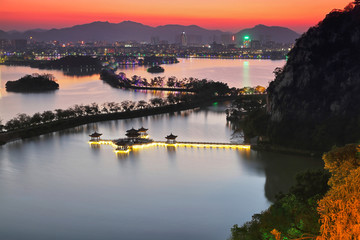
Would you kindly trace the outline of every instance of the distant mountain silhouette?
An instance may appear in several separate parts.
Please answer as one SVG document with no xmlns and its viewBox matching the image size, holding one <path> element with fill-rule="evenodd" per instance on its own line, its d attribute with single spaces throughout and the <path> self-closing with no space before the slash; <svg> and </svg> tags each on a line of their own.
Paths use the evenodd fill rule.
<svg viewBox="0 0 360 240">
<path fill-rule="evenodd" d="M 94 22 L 86 24 L 73 26 L 68 28 L 45 30 L 41 30 L 37 29 L 24 32 L 18 32 L 14 31 L 10 32 L 6 32 L 0 31 L 0 38 L 16 39 L 21 38 L 29 38 L 31 35 L 35 41 L 48 41 L 57 40 L 62 42 L 93 41 L 104 41 L 109 42 L 134 40 L 140 42 L 150 42 L 152 37 L 161 41 L 164 40 L 172 43 L 180 41 L 180 34 L 184 31 L 188 37 L 188 42 L 203 43 L 210 43 L 214 41 L 220 41 L 223 34 L 231 34 L 217 30 L 209 30 L 193 25 L 189 26 L 175 25 L 169 25 L 153 27 L 130 21 L 125 21 L 120 23 L 98 22 Z"/>
<path fill-rule="evenodd" d="M 5 39 L 9 38 L 9 34 L 7 32 L 0 30 L 0 39 Z"/>
<path fill-rule="evenodd" d="M 232 34 L 229 32 L 225 32 L 218 30 L 211 30 L 205 29 L 195 25 L 186 26 L 180 25 L 165 25 L 156 27 L 154 32 L 154 36 L 160 36 L 160 40 L 165 40 L 171 42 L 175 42 L 179 41 L 181 32 L 185 32 L 187 36 L 189 42 L 207 43 L 211 43 L 214 41 L 221 42 L 221 35 Z"/>
<path fill-rule="evenodd" d="M 274 26 L 267 26 L 259 24 L 252 28 L 244 29 L 235 34 L 237 39 L 242 39 L 244 35 L 248 35 L 254 40 L 258 40 L 262 42 L 275 41 L 273 42 L 280 43 L 295 43 L 295 40 L 300 37 L 300 34 L 299 34 L 292 30 L 284 27 Z"/>
<path fill-rule="evenodd" d="M 232 35 L 232 33 L 218 30 L 210 30 L 194 25 L 187 26 L 179 25 L 168 25 L 153 27 L 130 21 L 124 21 L 119 23 L 99 22 L 100 21 L 86 24 L 78 25 L 66 28 L 46 30 L 40 29 L 35 29 L 22 32 L 13 31 L 9 32 L 0 31 L 0 38 L 15 39 L 32 37 L 37 41 L 50 41 L 57 40 L 62 42 L 93 41 L 104 41 L 109 42 L 134 40 L 140 42 L 149 42 L 153 39 L 162 41 L 164 40 L 170 43 L 179 42 L 180 38 L 181 32 L 185 32 L 189 43 L 211 43 L 214 41 L 221 43 L 223 39 Z M 277 27 L 268 27 L 263 25 L 259 25 L 251 29 L 246 29 L 237 33 L 241 35 L 245 31 L 256 36 L 256 38 L 263 36 L 265 38 L 269 36 L 273 40 L 277 42 L 293 42 L 300 35 L 287 28 Z"/>
</svg>

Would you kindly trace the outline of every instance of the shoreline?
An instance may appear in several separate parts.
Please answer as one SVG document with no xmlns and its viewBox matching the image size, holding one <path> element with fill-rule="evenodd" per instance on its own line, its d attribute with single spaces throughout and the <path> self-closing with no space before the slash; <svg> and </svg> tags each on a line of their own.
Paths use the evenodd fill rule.
<svg viewBox="0 0 360 240">
<path fill-rule="evenodd" d="M 276 145 L 272 145 L 268 144 L 270 145 L 252 145 L 252 150 L 258 151 L 262 151 L 280 153 L 294 155 L 302 156 L 306 156 L 314 158 L 320 157 L 321 158 L 324 153 L 330 151 L 330 149 L 328 150 L 319 151 L 302 149 L 298 149 L 290 148 L 282 146 Z"/>
<path fill-rule="evenodd" d="M 189 92 L 196 93 L 196 91 L 192 89 L 181 88 L 177 88 L 161 87 L 144 87 L 136 86 L 130 85 L 132 86 L 125 87 L 121 87 L 119 88 L 127 89 L 144 90 L 164 91 L 173 92 Z"/>
<path fill-rule="evenodd" d="M 233 100 L 232 97 L 222 97 L 204 101 L 198 101 L 190 103 L 182 103 L 163 106 L 152 108 L 121 112 L 104 114 L 92 115 L 83 116 L 69 119 L 65 119 L 59 120 L 52 122 L 13 131 L 0 133 L 0 145 L 3 145 L 9 142 L 22 139 L 38 136 L 45 134 L 62 130 L 64 130 L 82 125 L 87 124 L 98 122 L 115 120 L 136 118 L 160 114 L 170 113 L 175 112 L 193 109 L 201 107 L 208 106 L 215 102 L 222 102 L 229 101 Z"/>
</svg>

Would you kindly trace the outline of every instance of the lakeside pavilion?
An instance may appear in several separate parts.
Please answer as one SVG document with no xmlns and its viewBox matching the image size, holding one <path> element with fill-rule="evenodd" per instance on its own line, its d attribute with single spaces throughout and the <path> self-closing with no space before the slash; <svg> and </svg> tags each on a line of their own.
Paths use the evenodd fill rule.
<svg viewBox="0 0 360 240">
<path fill-rule="evenodd" d="M 92 137 L 91 138 L 90 141 L 100 141 L 100 137 L 103 135 L 101 133 L 97 133 L 96 131 L 88 136 Z"/>
<path fill-rule="evenodd" d="M 140 135 L 139 131 L 133 128 L 130 128 L 132 129 L 127 130 L 125 135 L 128 137 L 128 138 L 133 139 L 139 138 L 141 134 Z"/>
<path fill-rule="evenodd" d="M 168 139 L 167 140 L 167 143 L 172 144 L 176 143 L 176 140 L 177 136 L 172 134 L 172 133 L 164 138 Z"/>
<path fill-rule="evenodd" d="M 147 130 L 149 129 L 147 129 L 142 126 L 142 127 L 138 129 L 138 133 L 140 133 L 140 138 L 148 138 L 149 134 L 148 136 Z"/>
<path fill-rule="evenodd" d="M 117 147 L 116 150 L 121 151 L 125 151 L 129 150 L 129 148 L 131 144 L 132 143 L 130 143 L 127 141 L 122 140 L 114 142 Z"/>
</svg>

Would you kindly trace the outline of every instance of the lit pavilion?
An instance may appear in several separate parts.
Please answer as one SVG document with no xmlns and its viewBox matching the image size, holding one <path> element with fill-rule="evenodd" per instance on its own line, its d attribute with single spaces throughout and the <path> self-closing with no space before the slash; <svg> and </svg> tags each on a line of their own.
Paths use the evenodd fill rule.
<svg viewBox="0 0 360 240">
<path fill-rule="evenodd" d="M 164 138 L 168 139 L 167 140 L 167 143 L 173 144 L 177 142 L 176 141 L 177 136 L 172 134 L 172 133 Z"/>
<path fill-rule="evenodd" d="M 137 130 L 133 128 L 128 130 L 127 130 L 125 135 L 129 138 L 133 139 L 138 138 L 139 138 L 141 134 L 140 135 L 139 130 Z"/>
<path fill-rule="evenodd" d="M 142 127 L 138 129 L 138 133 L 140 133 L 140 138 L 148 138 L 149 135 L 147 134 L 147 130 L 149 130 L 143 127 Z"/>
<path fill-rule="evenodd" d="M 102 134 L 101 133 L 97 133 L 96 131 L 88 136 L 92 137 L 91 138 L 90 141 L 100 141 L 100 138 Z"/>
</svg>

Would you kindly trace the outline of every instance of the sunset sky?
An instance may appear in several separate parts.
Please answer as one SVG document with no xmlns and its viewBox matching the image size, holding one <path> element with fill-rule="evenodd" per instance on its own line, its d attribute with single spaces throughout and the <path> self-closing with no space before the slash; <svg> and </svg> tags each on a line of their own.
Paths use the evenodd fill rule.
<svg viewBox="0 0 360 240">
<path fill-rule="evenodd" d="M 335 8 L 343 9 L 350 1 L 346 0 L 250 0 L 160 0 L 153 1 L 147 0 L 128 1 L 120 0 L 15 0 L 0 0 L 0 29 L 5 31 L 12 30 L 24 30 L 40 28 L 46 29 L 67 27 L 97 21 L 107 21 L 117 23 L 126 20 L 136 21 L 151 26 L 156 26 L 168 24 L 197 25 L 206 28 L 236 32 L 244 28 L 260 24 L 288 27 L 300 33 L 304 32 L 309 27 L 318 23 L 330 11 Z"/>
</svg>

